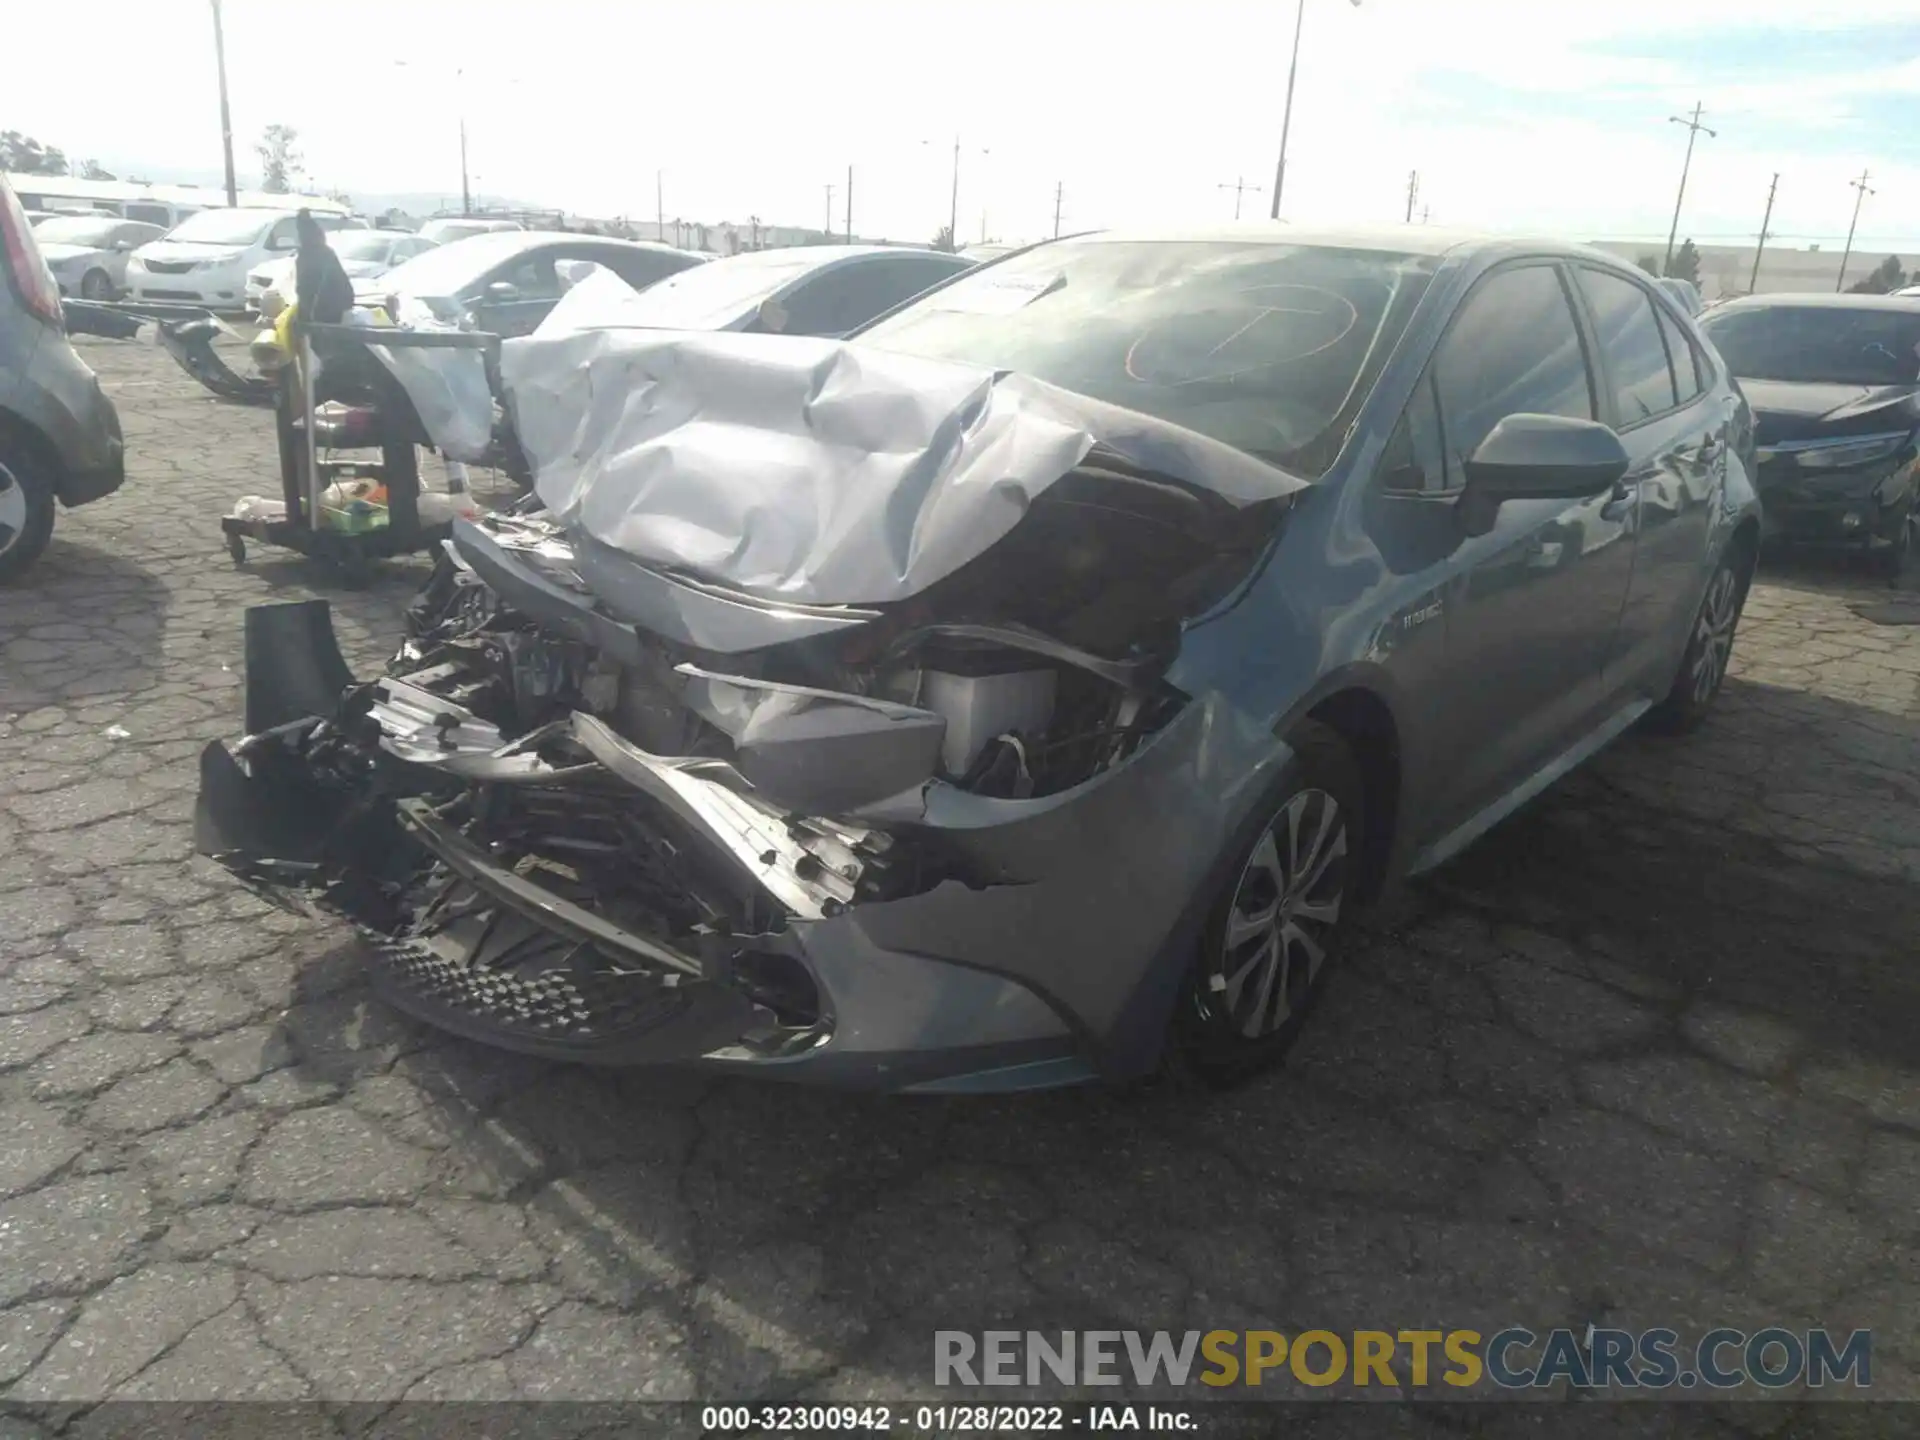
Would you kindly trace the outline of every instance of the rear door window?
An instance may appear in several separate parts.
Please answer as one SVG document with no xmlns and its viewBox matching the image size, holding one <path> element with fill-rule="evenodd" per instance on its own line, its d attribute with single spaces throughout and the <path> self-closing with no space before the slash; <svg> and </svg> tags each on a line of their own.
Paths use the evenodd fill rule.
<svg viewBox="0 0 1920 1440">
<path fill-rule="evenodd" d="M 1611 376 L 1619 424 L 1624 428 L 1677 407 L 1680 397 L 1652 293 L 1633 281 L 1582 265 L 1578 270 L 1579 283 L 1591 310 L 1599 343 Z"/>
<path fill-rule="evenodd" d="M 1687 404 L 1706 389 L 1706 377 L 1699 352 L 1684 332 L 1679 322 L 1662 309 L 1658 315 L 1661 330 L 1670 355 L 1680 404 Z"/>
</svg>

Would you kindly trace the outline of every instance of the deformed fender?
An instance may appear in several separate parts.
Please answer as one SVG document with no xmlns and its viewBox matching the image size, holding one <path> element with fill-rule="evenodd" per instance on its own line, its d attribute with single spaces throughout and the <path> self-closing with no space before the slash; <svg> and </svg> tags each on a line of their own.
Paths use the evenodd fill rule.
<svg viewBox="0 0 1920 1440">
<path fill-rule="evenodd" d="M 213 339 L 223 328 L 214 319 L 202 317 L 183 321 L 161 320 L 156 323 L 156 332 L 162 346 L 189 374 L 210 391 L 221 398 L 252 405 L 271 406 L 275 402 L 276 384 L 265 377 L 244 375 L 229 367 L 214 348 Z"/>
<path fill-rule="evenodd" d="M 983 885 L 948 881 L 920 896 L 855 906 L 839 917 L 794 926 L 802 946 L 832 945 L 837 927 L 856 929 L 864 946 L 916 954 L 1007 976 L 1041 994 L 1080 1037 L 1101 1070 L 1116 1079 L 1146 1073 L 1157 1063 L 1168 1019 L 1191 964 L 1201 926 L 1221 887 L 1224 872 L 1265 816 L 1261 805 L 1292 750 L 1269 726 L 1236 710 L 1218 693 L 1196 699 L 1125 764 L 1059 795 L 1036 800 L 989 800 L 938 785 L 929 793 L 924 829 L 967 857 Z"/>
</svg>

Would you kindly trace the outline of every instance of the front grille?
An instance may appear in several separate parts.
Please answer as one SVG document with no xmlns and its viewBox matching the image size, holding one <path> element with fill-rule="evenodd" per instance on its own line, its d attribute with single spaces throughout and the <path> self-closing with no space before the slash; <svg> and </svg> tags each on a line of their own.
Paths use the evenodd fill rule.
<svg viewBox="0 0 1920 1440">
<path fill-rule="evenodd" d="M 142 263 L 151 273 L 165 275 L 181 275 L 191 272 L 194 262 L 168 262 L 149 260 Z"/>
<path fill-rule="evenodd" d="M 614 1057 L 626 1042 L 639 1039 L 675 1018 L 685 1007 L 688 992 L 641 977 L 594 970 L 586 966 L 511 971 L 474 966 L 449 958 L 418 938 L 388 936 L 362 930 L 371 951 L 377 988 L 397 1007 L 424 1020 L 473 1038 L 557 1058 Z"/>
</svg>

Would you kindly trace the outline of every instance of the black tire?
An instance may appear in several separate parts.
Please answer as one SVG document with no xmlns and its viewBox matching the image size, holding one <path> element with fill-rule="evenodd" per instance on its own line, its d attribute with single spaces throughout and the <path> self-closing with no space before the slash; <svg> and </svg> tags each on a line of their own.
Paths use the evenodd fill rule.
<svg viewBox="0 0 1920 1440">
<path fill-rule="evenodd" d="M 1875 569 L 1888 580 L 1897 582 L 1906 574 L 1912 561 L 1915 544 L 1915 530 L 1920 524 L 1920 513 L 1911 502 L 1903 523 L 1891 544 L 1871 557 Z"/>
<path fill-rule="evenodd" d="M 49 478 L 37 459 L 14 440 L 0 434 L 0 583 L 8 582 L 24 572 L 39 556 L 50 540 L 55 518 L 55 493 Z"/>
<path fill-rule="evenodd" d="M 82 279 L 80 287 L 80 295 L 82 299 L 97 302 L 111 301 L 114 297 L 114 287 L 110 278 L 105 271 L 94 269 L 86 272 Z"/>
<path fill-rule="evenodd" d="M 1289 737 L 1295 752 L 1263 802 L 1264 818 L 1232 865 L 1202 935 L 1198 954 L 1176 1010 L 1171 1050 L 1175 1064 L 1211 1086 L 1233 1085 L 1281 1062 L 1321 995 L 1351 927 L 1366 849 L 1363 777 L 1348 748 L 1333 731 L 1309 721 Z"/>
<path fill-rule="evenodd" d="M 1701 725 L 1723 685 L 1751 578 L 1752 566 L 1746 546 L 1731 546 L 1710 578 L 1691 626 L 1686 650 L 1669 692 L 1646 716 L 1646 727 L 1657 734 L 1682 735 Z"/>
</svg>

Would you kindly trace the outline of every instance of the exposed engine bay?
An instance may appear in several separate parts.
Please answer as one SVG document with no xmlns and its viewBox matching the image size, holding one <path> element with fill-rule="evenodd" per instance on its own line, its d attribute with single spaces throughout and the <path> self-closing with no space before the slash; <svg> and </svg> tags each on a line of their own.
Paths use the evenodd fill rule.
<svg viewBox="0 0 1920 1440">
<path fill-rule="evenodd" d="M 1168 677 L 1189 623 L 1232 597 L 1254 571 L 1297 487 L 1283 477 L 1269 499 L 1231 499 L 1090 441 L 1070 469 L 1035 486 L 999 539 L 947 547 L 956 560 L 905 596 L 877 604 L 778 600 L 707 573 L 644 562 L 528 498 L 512 512 L 459 523 L 381 678 L 356 682 L 341 659 L 321 602 L 257 607 L 247 613 L 248 737 L 203 754 L 199 847 L 278 903 L 308 901 L 352 919 L 372 945 L 376 983 L 402 1008 L 459 1032 L 538 1054 L 618 1063 L 787 1061 L 832 1048 L 850 1055 L 940 1049 L 952 1071 L 976 1051 L 1066 1064 L 1082 1027 L 1113 1024 L 1098 973 L 1050 983 L 1012 975 L 1023 944 L 1048 955 L 1051 916 L 1127 820 L 1160 825 L 1153 842 L 1179 850 L 1134 900 L 1158 913 L 1183 899 L 1217 816 L 1197 783 L 1201 717 L 1150 766 L 1133 763 L 1195 705 Z M 1121 770 L 1139 791 L 1172 786 L 1164 814 L 1103 784 Z"/>
</svg>

